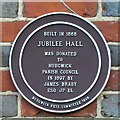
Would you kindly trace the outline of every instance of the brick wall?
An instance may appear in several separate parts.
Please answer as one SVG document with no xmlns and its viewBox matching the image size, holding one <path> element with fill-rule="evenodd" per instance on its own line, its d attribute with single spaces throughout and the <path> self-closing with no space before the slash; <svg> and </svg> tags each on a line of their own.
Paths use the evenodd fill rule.
<svg viewBox="0 0 120 120">
<path fill-rule="evenodd" d="M 15 38 L 17 34 L 21 29 L 25 25 L 30 21 L 39 16 L 46 13 L 53 12 L 72 12 L 61 3 L 59 2 L 24 2 L 21 0 L 12 0 L 15 2 L 4 2 L 0 3 L 0 39 L 0 77 L 0 118 L 6 120 L 16 118 L 16 119 L 21 118 L 26 119 L 31 117 L 31 120 L 41 118 L 40 120 L 46 120 L 48 119 L 43 117 L 49 117 L 49 120 L 56 120 L 58 116 L 60 120 L 64 119 L 59 117 L 68 117 L 65 119 L 71 119 L 75 118 L 75 120 L 83 120 L 83 118 L 93 118 L 89 120 L 93 120 L 95 118 L 101 118 L 106 120 L 112 118 L 114 120 L 120 117 L 120 98 L 119 100 L 120 94 L 120 81 L 119 83 L 120 77 L 120 40 L 118 34 L 120 27 L 119 23 L 118 16 L 120 16 L 120 8 L 117 2 L 91 2 L 67 3 L 76 13 L 84 17 L 95 24 L 101 31 L 105 37 L 111 51 L 112 63 L 111 72 L 108 84 L 100 96 L 93 103 L 86 107 L 80 110 L 71 113 L 63 114 L 57 114 L 46 112 L 42 110 L 36 108 L 25 101 L 17 91 L 12 82 L 9 71 L 9 67 L 8 62 L 11 45 Z"/>
</svg>

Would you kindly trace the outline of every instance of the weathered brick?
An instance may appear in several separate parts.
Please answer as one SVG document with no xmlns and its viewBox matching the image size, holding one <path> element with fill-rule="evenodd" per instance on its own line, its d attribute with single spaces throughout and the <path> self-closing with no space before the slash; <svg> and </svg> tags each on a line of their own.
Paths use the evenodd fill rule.
<svg viewBox="0 0 120 120">
<path fill-rule="evenodd" d="M 22 99 L 21 104 L 21 115 L 27 117 L 28 116 L 29 117 L 34 116 L 41 111 L 41 110 L 35 107 L 26 101 L 27 100 Z"/>
<path fill-rule="evenodd" d="M 73 117 L 85 117 L 83 116 L 90 117 L 95 117 L 96 115 L 96 109 L 97 105 L 96 107 L 96 102 L 94 102 L 88 106 L 82 109 L 71 113 L 63 114 L 57 114 L 44 111 L 37 108 L 30 104 L 26 101 L 23 99 L 22 98 L 21 108 L 21 112 L 22 116 L 27 117 L 27 116 L 30 117 L 34 117 L 32 116 L 37 117 L 47 117 L 58 116 L 65 117 L 66 116 L 71 117 L 75 116 Z M 92 110 L 91 108 L 92 106 Z"/>
<path fill-rule="evenodd" d="M 119 81 L 120 75 L 120 71 L 116 71 L 118 70 L 114 71 L 111 71 L 110 77 L 106 87 L 105 90 L 109 91 L 108 90 L 116 91 L 120 90 L 120 85 Z"/>
<path fill-rule="evenodd" d="M 120 42 L 120 40 L 118 38 L 118 31 L 120 28 L 120 26 L 117 24 L 120 24 L 120 22 L 115 21 L 109 22 L 101 22 L 97 21 L 99 22 L 95 21 L 97 22 L 93 22 L 101 31 L 105 37 L 108 42 Z M 1 35 L 0 38 L 2 38 L 2 41 L 5 42 L 10 42 L 14 41 L 14 40 L 18 33 L 22 28 L 22 27 L 28 23 L 29 22 L 3 22 L 2 25 L 2 34 L 0 34 Z"/>
<path fill-rule="evenodd" d="M 102 13 L 103 16 L 114 16 L 115 17 L 120 16 L 120 4 L 119 0 L 115 2 L 112 0 L 107 1 L 109 0 L 103 0 L 102 5 L 103 10 Z"/>
<path fill-rule="evenodd" d="M 92 17 L 96 16 L 97 12 L 98 6 L 97 2 L 89 2 L 85 1 L 87 2 L 76 2 L 70 3 L 72 2 L 66 2 L 67 5 L 74 11 L 78 14 L 84 17 Z"/>
<path fill-rule="evenodd" d="M 22 28 L 22 27 L 28 23 L 29 22 L 3 22 L 2 25 L 2 36 L 0 36 L 1 39 L 2 37 L 2 41 L 5 42 L 13 42 L 18 33 Z"/>
<path fill-rule="evenodd" d="M 120 66 L 120 51 L 119 53 L 120 49 L 120 46 L 110 45 L 109 46 L 111 53 L 111 57 L 113 67 L 114 66 Z"/>
<path fill-rule="evenodd" d="M 70 10 L 65 7 L 62 3 L 58 1 L 59 2 L 24 2 L 24 16 L 27 17 L 37 17 L 44 14 L 52 12 L 71 12 Z M 97 6 L 98 8 L 97 2 L 66 2 L 67 5 L 76 12 L 80 15 L 82 16 L 91 17 L 95 16 L 97 12 Z"/>
<path fill-rule="evenodd" d="M 4 117 L 10 117 L 18 115 L 17 114 L 17 97 L 15 96 L 10 95 L 12 96 L 0 96 L 0 102 L 2 103 L 2 107 L 1 105 L 0 108 L 3 108 L 1 109 L 0 110 L 0 115 L 2 115 Z"/>
<path fill-rule="evenodd" d="M 119 26 L 120 22 L 120 21 L 104 22 L 106 21 L 95 21 L 97 22 L 93 22 L 100 30 L 105 37 L 108 43 L 109 42 L 120 42 L 120 39 L 118 39 L 119 37 L 119 32 L 118 32 L 120 28 L 120 24 Z"/>
<path fill-rule="evenodd" d="M 9 56 L 11 47 L 9 46 L 0 46 L 0 56 L 2 59 L 2 64 L 0 64 L 0 67 L 8 67 L 9 61 Z M 1 50 L 1 48 L 2 48 L 2 49 Z"/>
<path fill-rule="evenodd" d="M 9 2 L 7 1 L 6 3 L 6 0 L 3 1 L 5 2 L 0 2 L 0 10 L 2 10 L 2 11 L 0 15 L 0 17 L 5 18 L 13 18 L 17 17 L 18 7 L 18 3 L 16 2 Z"/>
<path fill-rule="evenodd" d="M 101 104 L 102 108 L 102 111 L 101 112 L 103 116 L 108 117 L 120 117 L 120 110 L 119 112 L 120 108 L 120 101 L 119 97 L 120 99 L 120 94 L 111 94 L 109 95 L 104 95 L 104 98 Z"/>
<path fill-rule="evenodd" d="M 0 71 L 0 76 L 1 74 L 0 80 L 2 84 L 2 88 L 1 86 L 2 89 L 0 91 L 4 92 L 9 91 L 16 92 L 17 91 L 14 85 L 13 84 L 10 74 L 10 72 L 8 71 Z"/>
<path fill-rule="evenodd" d="M 93 117 L 94 118 L 95 117 L 97 113 L 96 114 L 97 109 L 97 105 L 96 101 L 94 102 L 82 109 L 71 113 L 67 114 L 67 116 L 74 117 Z M 91 110 L 91 108 L 92 108 L 92 109 Z"/>
<path fill-rule="evenodd" d="M 109 45 L 110 50 L 111 52 L 112 66 L 120 66 L 120 51 L 119 53 L 120 49 L 120 46 Z M 10 46 L 0 46 L 0 48 L 2 47 L 2 49 L 0 49 L 0 56 L 1 54 L 2 62 L 2 66 L 0 63 L 0 66 L 5 67 L 7 67 L 9 64 L 8 60 L 9 62 L 9 55 L 11 47 Z"/>
</svg>

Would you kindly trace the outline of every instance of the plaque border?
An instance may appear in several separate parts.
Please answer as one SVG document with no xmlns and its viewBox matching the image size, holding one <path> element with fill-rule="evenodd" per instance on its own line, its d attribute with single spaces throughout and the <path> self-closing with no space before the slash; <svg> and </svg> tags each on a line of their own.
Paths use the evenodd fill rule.
<svg viewBox="0 0 120 120">
<path fill-rule="evenodd" d="M 36 106 L 36 107 L 49 112 L 58 113 L 67 113 L 75 111 L 85 107 L 86 106 L 93 102 L 101 93 L 105 87 L 108 81 L 110 73 L 111 63 L 111 57 L 109 48 L 104 37 L 98 28 L 92 23 L 86 19 L 78 15 L 72 13 L 62 12 L 51 12 L 53 13 L 48 13 L 40 16 L 36 18 L 33 20 L 32 20 L 23 27 L 20 31 L 16 37 L 14 42 L 13 43 L 10 53 L 9 62 L 10 69 L 10 73 L 12 78 L 12 80 L 15 86 L 19 92 L 24 98 L 25 99 L 31 104 L 35 106 Z M 34 22 L 39 19 L 50 15 L 58 15 L 56 14 L 70 15 L 74 17 L 75 17 L 79 18 L 83 20 L 87 23 L 89 24 L 95 29 L 102 39 L 106 48 L 108 54 L 108 58 L 109 62 L 108 70 L 107 74 L 105 78 L 106 78 L 104 84 L 100 90 L 96 95 L 96 96 L 91 99 L 90 101 L 83 105 L 74 109 L 69 110 L 65 110 L 61 111 L 52 110 L 39 106 L 38 105 L 34 103 L 25 96 L 21 91 L 17 85 L 17 83 L 16 83 L 12 72 L 12 68 L 11 64 L 12 60 L 12 53 L 14 49 L 15 43 L 16 45 L 17 39 L 18 39 L 20 35 L 25 29 L 26 28 L 33 22 Z"/>
</svg>

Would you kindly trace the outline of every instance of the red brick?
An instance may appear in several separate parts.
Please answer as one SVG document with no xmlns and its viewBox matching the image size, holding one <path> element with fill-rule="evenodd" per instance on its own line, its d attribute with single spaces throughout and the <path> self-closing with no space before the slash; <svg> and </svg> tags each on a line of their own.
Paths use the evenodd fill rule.
<svg viewBox="0 0 120 120">
<path fill-rule="evenodd" d="M 2 36 L 0 36 L 1 39 L 2 37 L 2 41 L 5 42 L 13 42 L 18 33 L 22 28 L 23 26 L 27 24 L 27 22 L 3 22 L 2 25 Z"/>
<path fill-rule="evenodd" d="M 63 114 L 52 113 L 44 111 L 35 107 L 27 102 L 26 100 L 22 99 L 22 106 L 21 110 L 22 112 L 22 116 L 27 117 L 34 117 L 32 116 L 37 117 L 52 117 L 56 116 L 63 117 L 69 116 L 67 117 L 95 117 L 96 115 L 96 109 L 97 105 L 96 101 L 92 103 L 86 107 L 82 109 L 71 113 Z"/>
<path fill-rule="evenodd" d="M 118 34 L 119 36 L 118 31 L 120 28 L 119 23 L 120 25 L 120 20 L 119 22 L 117 21 L 108 22 L 102 21 L 97 21 L 99 22 L 94 22 L 94 23 L 101 31 L 105 37 L 108 43 L 109 42 L 120 42 L 120 39 L 118 39 Z"/>
<path fill-rule="evenodd" d="M 96 101 L 92 103 L 86 107 L 77 111 L 69 113 L 64 114 L 63 112 L 63 114 L 53 113 L 48 112 L 44 111 L 40 111 L 39 114 L 38 112 L 36 116 L 39 117 L 95 117 L 96 115 L 96 111 L 97 105 Z"/>
<path fill-rule="evenodd" d="M 24 2 L 24 16 L 27 17 L 37 17 L 44 14 L 52 12 L 72 12 L 66 8 L 62 3 L 58 2 Z M 66 2 L 66 4 L 78 14 L 82 16 L 89 17 L 91 17 L 96 16 L 97 10 L 97 8 L 98 6 L 96 2 Z"/>
<path fill-rule="evenodd" d="M 95 2 L 66 2 L 67 5 L 78 14 L 84 17 L 92 17 L 96 16 L 97 12 L 98 4 Z"/>
<path fill-rule="evenodd" d="M 106 90 L 110 90 L 115 91 L 120 90 L 120 80 L 119 82 L 120 75 L 120 71 L 111 71 L 110 77 L 107 85 L 105 89 Z"/>
<path fill-rule="evenodd" d="M 21 104 L 21 115 L 25 117 L 31 117 L 37 115 L 38 112 L 39 114 L 40 109 L 37 108 L 32 105 L 26 101 L 27 100 L 22 99 Z"/>
<path fill-rule="evenodd" d="M 67 114 L 67 116 L 72 117 L 95 117 L 97 113 L 96 114 L 97 105 L 96 101 L 94 102 L 82 109 L 71 113 Z"/>
<path fill-rule="evenodd" d="M 0 77 L 1 81 L 0 79 L 1 83 L 2 86 L 1 87 L 2 89 L 0 91 L 4 92 L 9 91 L 11 91 L 16 92 L 16 88 L 15 88 L 11 78 L 10 75 L 9 71 L 0 71 L 0 75 L 3 77 Z"/>
</svg>

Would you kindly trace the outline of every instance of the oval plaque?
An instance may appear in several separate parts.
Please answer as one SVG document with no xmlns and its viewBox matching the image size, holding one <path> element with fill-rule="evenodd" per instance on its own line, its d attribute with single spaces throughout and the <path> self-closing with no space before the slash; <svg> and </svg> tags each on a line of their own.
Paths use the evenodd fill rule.
<svg viewBox="0 0 120 120">
<path fill-rule="evenodd" d="M 95 100 L 102 91 L 107 83 L 110 71 L 111 62 L 110 53 L 106 42 L 104 38 L 98 29 L 91 23 L 87 21 L 81 17 L 70 13 L 52 13 L 41 16 L 27 24 L 20 32 L 16 38 L 15 42 L 13 44 L 10 55 L 10 72 L 14 83 L 16 87 L 23 97 L 29 102 L 35 106 L 41 109 L 52 112 L 60 113 L 71 112 L 82 108 L 86 106 Z"/>
</svg>

